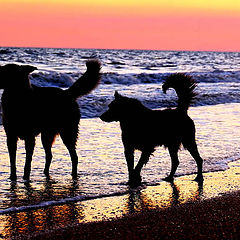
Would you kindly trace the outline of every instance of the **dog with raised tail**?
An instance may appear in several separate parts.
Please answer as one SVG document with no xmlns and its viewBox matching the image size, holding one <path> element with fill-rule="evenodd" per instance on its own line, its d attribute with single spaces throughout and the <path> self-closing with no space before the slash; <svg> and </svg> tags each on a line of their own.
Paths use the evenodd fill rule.
<svg viewBox="0 0 240 240">
<path fill-rule="evenodd" d="M 71 157 L 72 165 L 72 176 L 76 179 L 77 173 L 78 157 L 76 151 L 76 143 L 78 135 L 78 127 L 80 119 L 80 112 L 76 99 L 91 92 L 99 83 L 101 76 L 100 70 L 102 66 L 98 60 L 91 60 L 86 63 L 87 69 L 85 73 L 71 86 L 65 90 L 54 87 L 38 87 L 30 83 L 29 74 L 38 68 L 28 65 L 8 64 L 0 67 L 0 88 L 4 90 L 2 96 L 3 125 L 7 136 L 7 144 L 9 153 L 11 170 L 10 179 L 16 181 L 16 152 L 18 139 L 25 140 L 26 158 L 23 179 L 28 180 L 30 176 L 32 157 L 35 145 L 35 137 L 41 133 L 42 144 L 46 155 L 46 161 L 44 171 L 45 175 L 49 177 L 49 170 L 52 158 L 51 148 L 55 138 L 59 134 L 68 150 Z"/>
<path fill-rule="evenodd" d="M 197 95 L 195 89 L 197 85 L 192 77 L 181 73 L 176 73 L 168 76 L 162 87 L 164 94 L 170 88 L 175 89 L 178 97 L 178 104 L 176 108 L 170 108 L 162 110 L 152 110 L 144 106 L 141 102 L 136 99 L 123 96 L 116 91 L 115 94 L 115 98 L 109 105 L 109 109 L 101 115 L 100 119 L 106 122 L 119 121 L 122 132 L 122 140 L 124 147 L 125 158 L 127 162 L 129 177 L 129 184 L 135 186 L 141 184 L 141 169 L 147 162 L 157 146 L 163 146 L 169 149 L 168 150 L 171 158 L 171 172 L 164 180 L 171 182 L 173 181 L 175 173 L 179 164 L 178 151 L 181 145 L 188 150 L 197 163 L 198 172 L 195 180 L 199 182 L 203 182 L 202 167 L 203 161 L 198 151 L 195 139 L 195 126 L 193 120 L 189 117 L 187 112 L 190 105 Z M 137 149 L 141 151 L 141 156 L 135 168 L 134 167 L 134 150 Z"/>
</svg>

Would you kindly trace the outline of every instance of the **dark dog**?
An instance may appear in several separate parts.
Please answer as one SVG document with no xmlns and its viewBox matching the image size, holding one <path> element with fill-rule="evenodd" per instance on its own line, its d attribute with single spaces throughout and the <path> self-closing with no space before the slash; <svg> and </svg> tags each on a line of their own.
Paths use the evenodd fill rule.
<svg viewBox="0 0 240 240">
<path fill-rule="evenodd" d="M 55 138 L 59 133 L 71 156 L 72 164 L 72 176 L 77 177 L 77 171 L 78 157 L 76 153 L 75 147 L 78 134 L 78 126 L 80 119 L 80 112 L 76 99 L 81 96 L 87 94 L 97 86 L 100 80 L 100 64 L 97 60 L 92 60 L 87 63 L 87 70 L 71 87 L 66 90 L 52 87 L 39 87 L 32 85 L 29 80 L 28 75 L 38 68 L 28 65 L 22 66 L 14 64 L 8 64 L 0 67 L 0 88 L 4 90 L 2 97 L 3 123 L 7 138 L 7 144 L 9 153 L 11 168 L 10 180 L 16 180 L 16 151 L 18 138 L 25 140 L 26 158 L 24 173 L 24 179 L 28 180 L 30 176 L 32 157 L 35 145 L 35 138 L 40 132 L 42 142 L 46 155 L 46 160 L 44 172 L 48 177 L 52 157 L 51 148 Z"/>
<path fill-rule="evenodd" d="M 176 109 L 154 110 L 149 109 L 142 105 L 138 100 L 121 96 L 118 92 L 115 92 L 115 99 L 110 103 L 109 108 L 100 118 L 104 121 L 108 122 L 115 121 L 119 121 L 122 132 L 122 138 L 129 175 L 129 184 L 137 185 L 142 182 L 140 174 L 142 167 L 148 162 L 150 155 L 154 152 L 155 147 L 163 145 L 168 149 L 171 157 L 172 165 L 170 175 L 163 180 L 172 182 L 174 175 L 179 164 L 178 153 L 181 144 L 187 149 L 196 161 L 198 169 L 198 173 L 195 180 L 200 182 L 203 181 L 202 168 L 202 163 L 203 161 L 199 154 L 195 139 L 195 126 L 193 120 L 188 116 L 187 111 L 196 94 L 194 90 L 196 86 L 195 81 L 189 76 L 178 73 L 169 76 L 163 85 L 163 90 L 165 94 L 168 88 L 174 88 L 178 96 L 178 105 Z M 134 170 L 134 150 L 139 149 L 142 153 L 139 161 Z"/>
</svg>

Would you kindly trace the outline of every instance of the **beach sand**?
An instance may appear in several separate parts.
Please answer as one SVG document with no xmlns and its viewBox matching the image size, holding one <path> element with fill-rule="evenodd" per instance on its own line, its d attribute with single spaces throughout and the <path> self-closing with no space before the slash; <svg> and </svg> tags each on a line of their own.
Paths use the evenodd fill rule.
<svg viewBox="0 0 240 240">
<path fill-rule="evenodd" d="M 128 194 L 118 196 L 95 199 L 57 206 L 53 206 L 34 210 L 8 214 L 0 216 L 2 239 L 240 239 L 240 190 L 239 192 L 240 174 L 239 169 L 240 161 L 229 163 L 229 170 L 204 174 L 205 180 L 202 186 L 191 180 L 195 177 L 192 175 L 175 178 L 174 184 L 163 182 L 156 186 L 141 187 L 137 189 L 130 189 Z"/>
</svg>

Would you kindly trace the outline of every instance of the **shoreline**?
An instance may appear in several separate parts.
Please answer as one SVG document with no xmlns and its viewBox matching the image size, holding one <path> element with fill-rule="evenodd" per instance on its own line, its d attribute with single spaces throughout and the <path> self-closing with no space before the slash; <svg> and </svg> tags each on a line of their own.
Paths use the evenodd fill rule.
<svg viewBox="0 0 240 240">
<path fill-rule="evenodd" d="M 150 231 L 152 227 L 158 236 L 165 237 L 170 234 L 168 239 L 174 239 L 175 234 L 182 234 L 183 239 L 191 236 L 186 234 L 192 230 L 187 226 L 200 224 L 197 230 L 203 238 L 204 230 L 207 227 L 205 219 L 215 218 L 216 227 L 211 225 L 211 234 L 215 234 L 227 231 L 226 226 L 230 227 L 235 229 L 234 235 L 240 236 L 240 229 L 236 225 L 240 227 L 240 223 L 233 219 L 239 219 L 240 207 L 240 193 L 239 189 L 240 177 L 240 160 L 229 163 L 229 169 L 224 171 L 204 173 L 204 182 L 202 186 L 191 180 L 195 177 L 191 175 L 176 178 L 174 183 L 161 182 L 156 186 L 149 186 L 145 188 L 139 188 L 132 190 L 127 194 L 120 196 L 108 197 L 61 205 L 23 212 L 8 214 L 0 216 L 1 224 L 0 226 L 1 232 L 0 238 L 23 239 L 44 239 L 49 238 L 62 239 L 67 236 L 71 239 L 115 239 L 128 238 L 126 232 L 128 229 L 129 239 L 139 239 L 138 234 L 144 234 L 147 238 L 152 239 Z M 189 239 L 200 239 L 196 234 Z M 181 231 L 177 228 L 174 231 L 173 226 L 178 226 L 179 224 Z M 228 239 L 233 239 L 228 232 Z M 176 218 L 172 219 L 173 214 L 177 215 Z M 160 229 L 165 229 L 161 235 Z M 210 233 L 205 231 L 206 237 Z M 163 216 L 164 221 L 159 222 Z M 158 223 L 155 227 L 154 221 Z M 194 215 L 194 212 L 200 213 Z M 139 223 L 135 226 L 135 222 Z M 219 229 L 220 224 L 222 229 Z"/>
</svg>

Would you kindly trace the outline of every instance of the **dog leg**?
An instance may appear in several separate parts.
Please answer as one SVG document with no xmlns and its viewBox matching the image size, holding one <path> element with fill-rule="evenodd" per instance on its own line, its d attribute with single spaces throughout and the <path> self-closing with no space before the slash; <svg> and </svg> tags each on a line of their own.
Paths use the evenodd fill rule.
<svg viewBox="0 0 240 240">
<path fill-rule="evenodd" d="M 10 161 L 11 170 L 10 177 L 11 180 L 14 181 L 17 179 L 16 170 L 16 155 L 17 143 L 17 139 L 19 139 L 15 136 L 7 135 L 7 143 L 9 155 Z"/>
<path fill-rule="evenodd" d="M 78 161 L 78 157 L 76 152 L 75 145 L 73 146 L 68 147 L 69 153 L 71 157 L 72 165 L 72 176 L 73 178 L 77 178 L 77 171 Z"/>
<path fill-rule="evenodd" d="M 191 144 L 190 144 L 186 147 L 187 149 L 195 160 L 197 164 L 197 167 L 198 171 L 197 176 L 194 180 L 198 182 L 203 182 L 202 168 L 203 160 L 200 156 L 200 155 L 197 148 L 196 142 L 195 141 Z"/>
<path fill-rule="evenodd" d="M 140 158 L 134 170 L 134 175 L 133 173 L 134 181 L 135 183 L 140 185 L 141 181 L 141 175 L 140 175 L 142 167 L 146 164 L 147 164 L 147 163 L 152 152 L 153 151 L 142 151 L 141 157 Z"/>
<path fill-rule="evenodd" d="M 171 159 L 171 171 L 168 177 L 167 177 L 163 179 L 164 181 L 173 182 L 174 175 L 176 171 L 179 164 L 178 153 L 178 147 L 176 146 L 172 146 L 168 147 L 168 148 Z"/>
<path fill-rule="evenodd" d="M 125 151 L 124 151 L 127 164 L 129 177 L 129 183 L 130 183 L 132 178 L 134 166 L 134 148 L 129 147 L 125 147 Z"/>
<path fill-rule="evenodd" d="M 49 169 L 51 164 L 52 158 L 52 153 L 51 148 L 55 138 L 56 134 L 52 133 L 54 134 L 46 133 L 42 133 L 41 136 L 42 144 L 45 151 L 45 156 L 46 160 L 45 164 L 44 173 L 48 178 L 49 174 Z"/>
<path fill-rule="evenodd" d="M 31 168 L 32 156 L 34 151 L 35 143 L 35 137 L 33 136 L 34 137 L 29 137 L 29 138 L 25 140 L 26 157 L 25 167 L 24 168 L 24 174 L 23 179 L 25 180 L 29 180 Z"/>
<path fill-rule="evenodd" d="M 69 152 L 71 158 L 72 164 L 72 176 L 73 178 L 77 178 L 77 174 L 78 158 L 76 151 L 76 147 L 77 135 L 75 133 L 77 131 L 73 131 L 75 132 L 71 134 L 71 132 L 65 131 L 64 132 L 60 132 L 60 135 L 63 141 L 63 142 L 67 148 Z M 75 134 L 75 136 L 73 135 Z"/>
<path fill-rule="evenodd" d="M 77 176 L 77 170 L 78 162 L 78 158 L 75 148 L 75 147 L 76 146 L 72 147 L 73 148 L 69 150 L 70 156 L 71 156 L 72 164 L 72 174 L 73 178 L 76 178 Z"/>
</svg>

